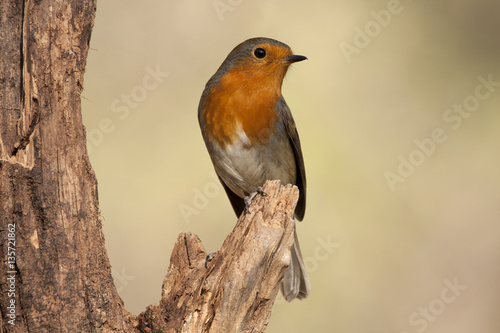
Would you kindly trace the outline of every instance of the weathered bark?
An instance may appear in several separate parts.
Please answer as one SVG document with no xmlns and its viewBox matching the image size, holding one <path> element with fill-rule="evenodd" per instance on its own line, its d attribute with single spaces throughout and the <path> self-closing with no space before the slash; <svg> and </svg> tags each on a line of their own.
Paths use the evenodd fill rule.
<svg viewBox="0 0 500 333">
<path fill-rule="evenodd" d="M 97 183 L 86 152 L 84 129 L 81 116 L 80 95 L 95 10 L 95 1 L 53 1 L 1 1 L 0 96 L 0 193 L 1 257 L 3 262 L 0 280 L 2 330 L 10 332 L 90 332 L 100 330 L 125 329 L 127 314 L 114 286 L 103 237 L 97 199 Z M 7 273 L 8 229 L 10 223 L 15 229 L 15 256 L 14 273 Z M 10 310 L 6 307 L 15 299 L 15 326 L 8 323 Z M 6 279 L 15 276 L 15 298 L 8 295 L 11 283 Z"/>
<path fill-rule="evenodd" d="M 175 247 L 159 306 L 152 306 L 137 318 L 126 311 L 113 283 L 109 260 L 105 249 L 98 204 L 97 182 L 88 158 L 80 105 L 80 95 L 95 12 L 95 2 L 91 0 L 58 1 L 54 0 L 30 1 L 0 0 L 0 252 L 2 265 L 0 269 L 0 332 L 146 332 L 163 331 L 188 332 L 209 331 L 216 332 L 249 331 L 260 332 L 265 329 L 282 275 L 289 261 L 289 249 L 293 241 L 293 212 L 297 198 L 297 189 L 273 183 L 266 184 L 267 197 L 257 197 L 250 208 L 251 213 L 243 217 L 211 263 L 205 269 L 205 251 L 195 235 L 181 234 Z"/>
<path fill-rule="evenodd" d="M 263 188 L 268 195 L 264 197 L 257 195 L 249 210 L 249 214 L 243 214 L 232 232 L 226 239 L 221 249 L 209 264 L 205 266 L 206 253 L 198 237 L 188 233 L 181 233 L 174 247 L 168 273 L 163 284 L 162 298 L 159 306 L 150 306 L 147 311 L 139 316 L 140 328 L 148 327 L 156 331 L 160 329 L 167 332 L 263 332 L 267 325 L 275 298 L 279 288 L 279 283 L 290 261 L 290 248 L 293 242 L 293 233 L 294 227 L 293 216 L 298 197 L 298 189 L 289 185 L 282 187 L 278 181 L 267 181 Z"/>
</svg>

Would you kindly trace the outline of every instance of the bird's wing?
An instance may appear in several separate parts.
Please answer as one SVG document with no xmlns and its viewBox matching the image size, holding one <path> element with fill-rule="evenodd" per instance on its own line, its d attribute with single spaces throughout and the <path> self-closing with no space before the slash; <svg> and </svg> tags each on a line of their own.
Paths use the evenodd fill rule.
<svg viewBox="0 0 500 333">
<path fill-rule="evenodd" d="M 278 113 L 279 112 L 288 134 L 295 157 L 297 176 L 296 185 L 299 189 L 299 199 L 295 211 L 296 218 L 300 221 L 303 219 L 305 213 L 306 201 L 306 177 L 304 163 L 299 136 L 296 127 L 293 117 L 290 110 L 283 97 L 281 97 L 277 104 Z"/>
</svg>

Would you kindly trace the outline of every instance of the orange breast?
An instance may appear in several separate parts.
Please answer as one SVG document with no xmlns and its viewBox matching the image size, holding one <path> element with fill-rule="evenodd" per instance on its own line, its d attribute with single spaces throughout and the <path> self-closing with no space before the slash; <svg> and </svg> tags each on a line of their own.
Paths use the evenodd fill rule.
<svg viewBox="0 0 500 333">
<path fill-rule="evenodd" d="M 277 78 L 276 82 L 268 76 L 264 78 L 265 73 L 250 71 L 234 70 L 227 72 L 216 86 L 211 89 L 203 104 L 203 115 L 205 122 L 205 131 L 210 141 L 215 140 L 221 146 L 231 145 L 238 137 L 237 130 L 242 129 L 252 144 L 259 144 L 267 141 L 275 129 L 275 124 L 278 117 L 275 106 L 281 95 L 281 78 Z"/>
</svg>

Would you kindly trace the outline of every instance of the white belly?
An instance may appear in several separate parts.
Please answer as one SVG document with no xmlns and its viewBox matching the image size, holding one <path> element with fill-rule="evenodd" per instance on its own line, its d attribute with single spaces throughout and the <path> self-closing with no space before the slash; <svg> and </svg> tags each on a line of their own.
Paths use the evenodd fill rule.
<svg viewBox="0 0 500 333">
<path fill-rule="evenodd" d="M 244 132 L 240 131 L 237 140 L 224 148 L 220 147 L 214 151 L 215 155 L 213 161 L 217 174 L 221 177 L 224 182 L 234 193 L 243 198 L 253 192 L 267 180 L 280 180 L 283 185 L 288 184 L 295 184 L 296 180 L 296 170 L 295 157 L 288 137 L 286 131 L 277 131 L 283 134 L 279 137 L 274 136 L 264 145 L 251 146 L 249 141 Z"/>
</svg>

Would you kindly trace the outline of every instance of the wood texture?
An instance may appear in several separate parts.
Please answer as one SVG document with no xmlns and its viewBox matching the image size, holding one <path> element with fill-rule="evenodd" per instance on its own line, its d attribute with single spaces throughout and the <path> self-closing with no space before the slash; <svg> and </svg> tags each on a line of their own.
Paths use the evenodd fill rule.
<svg viewBox="0 0 500 333">
<path fill-rule="evenodd" d="M 97 183 L 86 152 L 85 133 L 81 118 L 80 98 L 89 42 L 95 11 L 95 1 L 2 1 L 0 7 L 1 33 L 0 44 L 0 134 L 0 249 L 3 262 L 0 279 L 2 332 L 85 332 L 125 330 L 127 314 L 114 286 L 103 237 L 97 199 Z M 7 224 L 15 224 L 15 293 L 16 309 L 15 326 L 6 322 L 9 302 L 6 263 L 8 249 Z"/>
<path fill-rule="evenodd" d="M 221 249 L 209 264 L 205 266 L 206 253 L 198 237 L 189 233 L 180 233 L 174 248 L 168 273 L 163 284 L 162 298 L 159 306 L 151 306 L 139 318 L 141 328 L 149 327 L 155 331 L 160 329 L 166 332 L 263 332 L 267 326 L 274 301 L 280 286 L 281 279 L 290 261 L 290 249 L 293 243 L 294 211 L 298 198 L 298 189 L 289 185 L 282 187 L 278 181 L 268 181 L 263 188 L 267 196 L 257 195 L 252 202 L 248 214 L 243 214 L 232 232 L 226 239 Z"/>
</svg>

